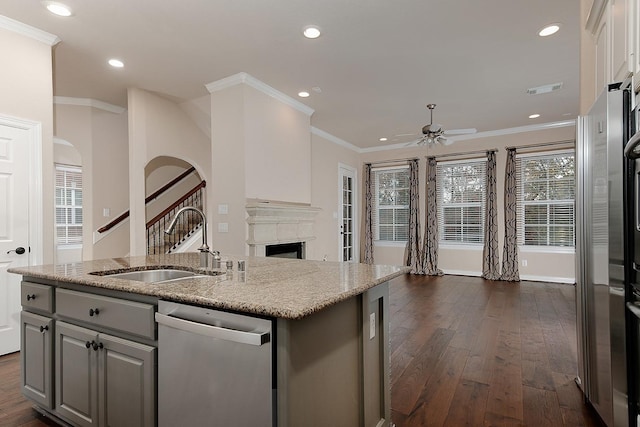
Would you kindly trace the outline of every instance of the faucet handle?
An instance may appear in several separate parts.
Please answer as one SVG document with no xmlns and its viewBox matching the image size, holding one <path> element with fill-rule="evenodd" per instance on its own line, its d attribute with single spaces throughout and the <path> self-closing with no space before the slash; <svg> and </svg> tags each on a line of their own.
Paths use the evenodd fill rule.
<svg viewBox="0 0 640 427">
<path fill-rule="evenodd" d="M 221 266 L 221 259 L 220 252 L 215 250 L 213 251 L 209 251 L 209 252 L 213 257 L 213 262 L 212 267 L 215 268 L 220 268 Z"/>
</svg>

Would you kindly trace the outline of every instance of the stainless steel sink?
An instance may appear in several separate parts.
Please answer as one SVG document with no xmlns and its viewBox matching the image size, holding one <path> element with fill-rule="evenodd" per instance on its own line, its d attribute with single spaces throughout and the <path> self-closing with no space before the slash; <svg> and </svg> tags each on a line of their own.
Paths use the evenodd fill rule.
<svg viewBox="0 0 640 427">
<path fill-rule="evenodd" d="M 159 269 L 155 270 L 144 270 L 110 274 L 107 276 L 121 279 L 151 283 L 162 283 L 182 279 L 200 277 L 205 277 L 208 275 L 199 274 L 191 271 L 172 269 Z"/>
</svg>

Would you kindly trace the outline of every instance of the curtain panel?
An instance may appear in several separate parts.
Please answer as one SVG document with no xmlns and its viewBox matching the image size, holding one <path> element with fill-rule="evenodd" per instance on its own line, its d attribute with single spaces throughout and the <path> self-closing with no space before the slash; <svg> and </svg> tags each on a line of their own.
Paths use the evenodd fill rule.
<svg viewBox="0 0 640 427">
<path fill-rule="evenodd" d="M 434 156 L 427 159 L 426 178 L 426 200 L 425 227 L 424 244 L 422 252 L 422 266 L 423 274 L 432 275 L 443 275 L 442 270 L 438 269 L 437 265 L 438 261 L 438 242 L 439 238 L 438 233 L 437 207 L 436 174 L 436 160 Z"/>
<path fill-rule="evenodd" d="M 496 182 L 496 155 L 495 151 L 487 151 L 486 182 L 486 200 L 485 209 L 483 261 L 482 278 L 489 280 L 500 280 L 500 271 L 498 245 L 497 205 Z"/>
<path fill-rule="evenodd" d="M 517 242 L 517 198 L 516 153 L 515 147 L 507 150 L 507 157 L 505 173 L 504 217 L 505 232 L 503 250 L 502 271 L 501 280 L 510 281 L 519 281 Z"/>
<path fill-rule="evenodd" d="M 412 159 L 409 164 L 409 226 L 407 244 L 405 251 L 405 265 L 411 267 L 410 274 L 423 274 L 421 254 L 420 251 L 420 238 L 419 207 L 419 164 L 418 159 Z"/>
<path fill-rule="evenodd" d="M 361 245 L 362 250 L 360 256 L 360 263 L 373 264 L 373 207 L 372 174 L 372 164 L 365 164 L 363 169 L 364 179 L 363 178 L 364 187 L 363 196 L 364 194 L 363 213 L 364 218 L 362 222 Z"/>
</svg>

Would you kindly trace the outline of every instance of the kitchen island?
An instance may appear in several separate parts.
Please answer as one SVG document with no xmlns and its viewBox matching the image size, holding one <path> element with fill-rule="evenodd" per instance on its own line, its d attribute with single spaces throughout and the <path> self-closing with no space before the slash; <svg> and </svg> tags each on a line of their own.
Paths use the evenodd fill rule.
<svg viewBox="0 0 640 427">
<path fill-rule="evenodd" d="M 390 424 L 388 306 L 388 280 L 404 273 L 406 269 L 402 267 L 256 257 L 226 257 L 234 265 L 232 270 L 199 269 L 199 254 L 173 254 L 152 256 L 109 259 L 72 264 L 17 268 L 9 271 L 22 275 L 22 333 L 23 393 L 35 402 L 41 410 L 77 425 L 163 425 L 162 414 L 158 422 L 156 402 L 163 402 L 163 388 L 168 389 L 157 377 L 163 369 L 162 336 L 158 340 L 158 327 L 154 320 L 159 301 L 183 304 L 267 320 L 273 327 L 266 340 L 270 345 L 268 371 L 271 392 L 266 406 L 270 408 L 270 416 L 256 425 L 289 426 L 382 426 Z M 152 284 L 118 278 L 113 273 L 170 268 L 195 272 L 196 276 Z M 252 411 L 251 393 L 247 390 L 234 393 L 231 379 L 224 396 L 237 394 L 245 399 L 235 410 L 236 421 Z M 244 261 L 246 271 L 238 271 L 238 261 Z M 211 363 L 235 363 L 231 360 L 220 359 Z M 207 420 L 201 425 L 219 425 Z M 213 410 L 216 402 L 206 402 Z"/>
</svg>

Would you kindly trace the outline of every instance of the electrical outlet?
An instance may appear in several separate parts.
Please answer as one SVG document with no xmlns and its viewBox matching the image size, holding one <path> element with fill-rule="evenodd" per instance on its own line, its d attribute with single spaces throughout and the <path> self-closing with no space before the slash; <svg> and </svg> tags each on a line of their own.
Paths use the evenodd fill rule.
<svg viewBox="0 0 640 427">
<path fill-rule="evenodd" d="M 103 208 L 103 217 L 109 217 L 110 215 L 110 208 Z"/>
<path fill-rule="evenodd" d="M 522 265 L 523 267 L 527 267 L 528 263 L 529 262 L 525 259 L 522 260 Z"/>
<path fill-rule="evenodd" d="M 229 223 L 218 223 L 218 232 L 222 233 L 226 233 L 229 231 L 228 224 Z"/>
<path fill-rule="evenodd" d="M 218 207 L 218 214 L 228 214 L 228 205 L 226 204 L 219 204 Z"/>
<path fill-rule="evenodd" d="M 369 332 L 370 332 L 369 336 L 370 340 L 374 339 L 376 334 L 376 317 L 375 312 L 370 314 Z"/>
</svg>

